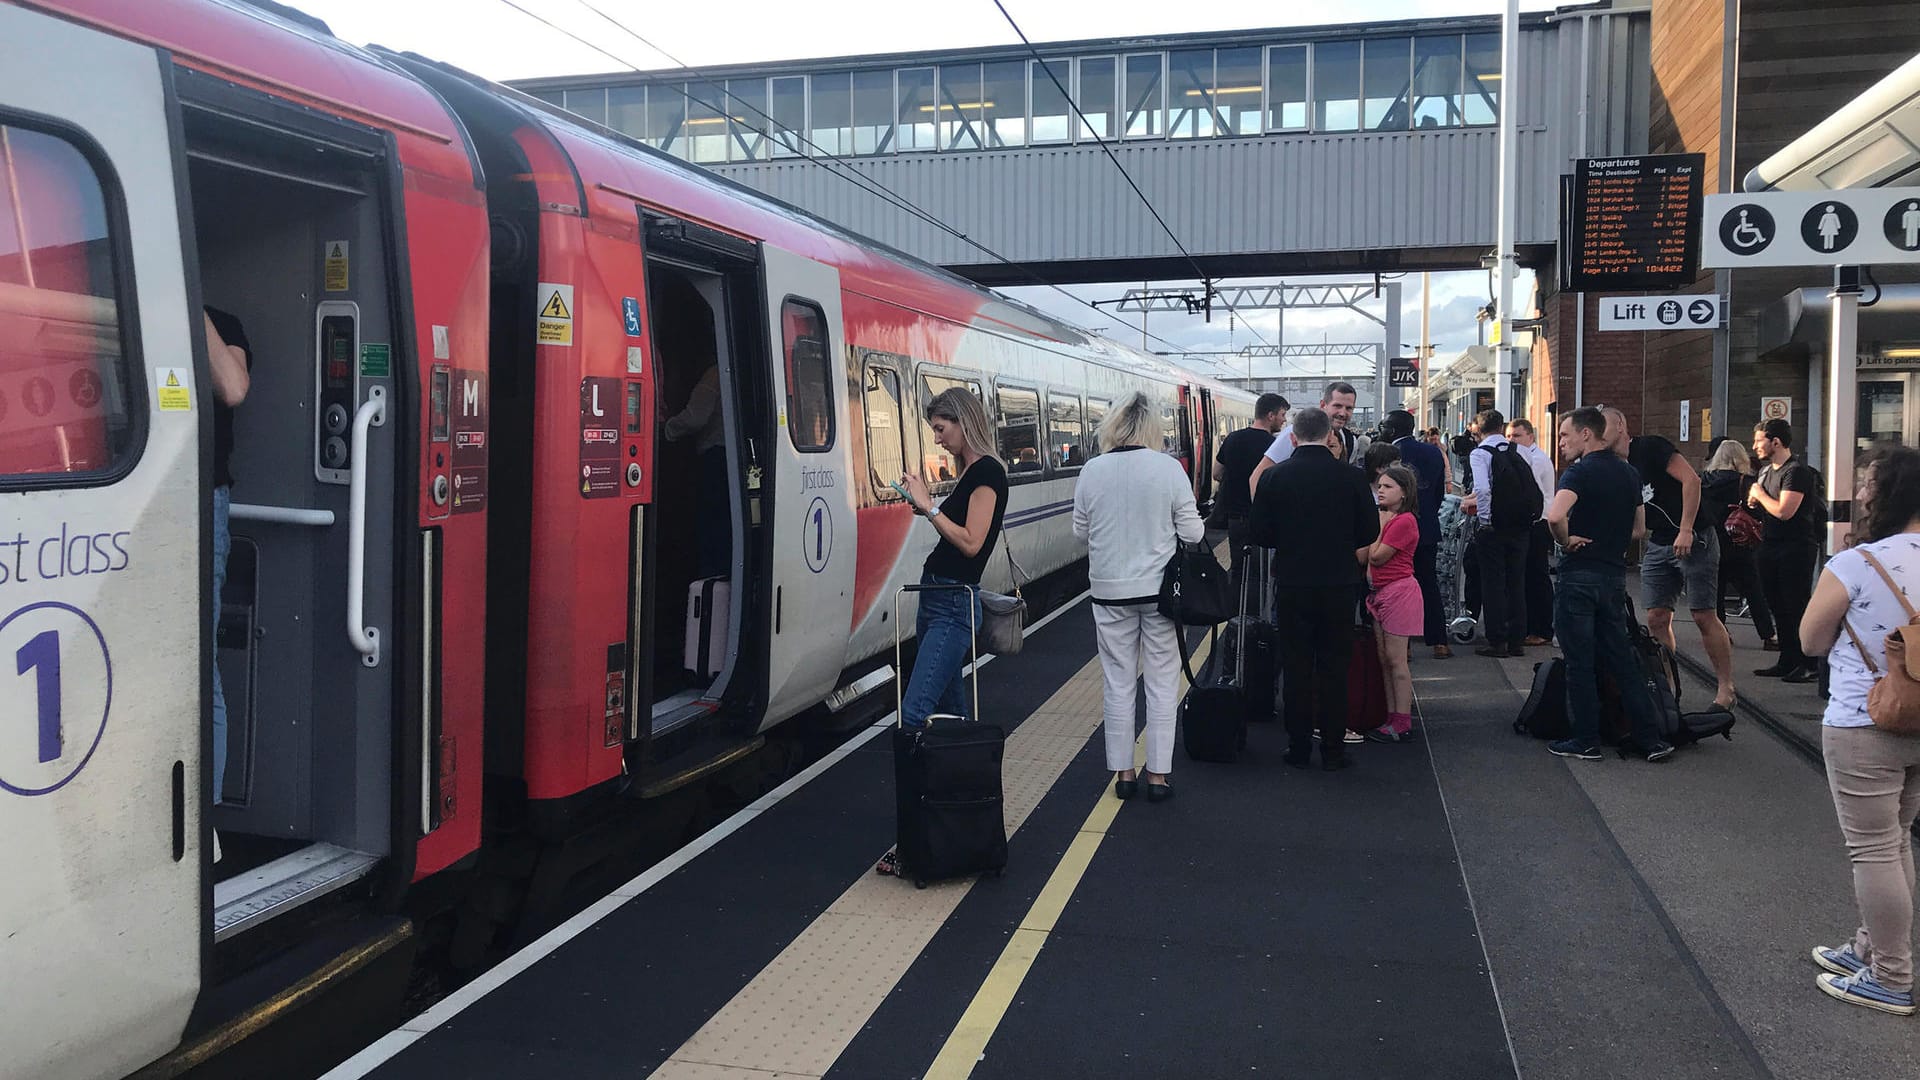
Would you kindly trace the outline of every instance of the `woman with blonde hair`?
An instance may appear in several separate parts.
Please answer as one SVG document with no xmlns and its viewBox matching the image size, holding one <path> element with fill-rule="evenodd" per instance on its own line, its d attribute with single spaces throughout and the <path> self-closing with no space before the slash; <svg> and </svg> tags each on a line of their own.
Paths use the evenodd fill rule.
<svg viewBox="0 0 1920 1080">
<path fill-rule="evenodd" d="M 1074 535 L 1087 543 L 1094 620 L 1104 679 L 1105 748 L 1107 767 L 1115 773 L 1114 796 L 1126 800 L 1138 791 L 1134 760 L 1136 692 L 1143 683 L 1146 711 L 1146 767 L 1148 801 L 1160 802 L 1173 795 L 1170 776 L 1179 688 L 1179 626 L 1158 611 L 1162 573 L 1182 542 L 1199 542 L 1205 531 L 1187 475 L 1176 459 L 1146 448 L 1159 435 L 1157 417 L 1145 393 L 1135 392 L 1110 413 L 1097 432 L 1102 453 L 1083 467 L 1076 488 L 1072 521 Z"/>
<path fill-rule="evenodd" d="M 1737 439 L 1722 438 L 1710 454 L 1702 473 L 1699 518 L 1714 529 L 1720 555 L 1718 600 L 1718 612 L 1724 625 L 1726 618 L 1726 593 L 1730 584 L 1744 598 L 1763 649 L 1777 651 L 1774 622 L 1760 582 L 1754 549 L 1735 544 L 1726 527 L 1727 518 L 1733 508 L 1742 504 L 1753 474 L 1752 460 L 1747 447 Z"/>
</svg>

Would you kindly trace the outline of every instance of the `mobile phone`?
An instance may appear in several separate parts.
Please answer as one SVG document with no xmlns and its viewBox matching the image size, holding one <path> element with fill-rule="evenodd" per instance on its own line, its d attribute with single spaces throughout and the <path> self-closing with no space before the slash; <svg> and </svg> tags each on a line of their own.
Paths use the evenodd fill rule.
<svg viewBox="0 0 1920 1080">
<path fill-rule="evenodd" d="M 889 481 L 890 486 L 899 493 L 902 499 L 911 503 L 911 498 L 907 491 L 901 484 L 896 481 Z"/>
</svg>

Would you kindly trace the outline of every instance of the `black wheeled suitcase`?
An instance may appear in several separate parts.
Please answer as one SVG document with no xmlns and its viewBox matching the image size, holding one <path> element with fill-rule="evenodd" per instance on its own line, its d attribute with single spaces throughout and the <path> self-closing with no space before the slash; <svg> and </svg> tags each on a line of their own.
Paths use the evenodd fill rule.
<svg viewBox="0 0 1920 1080">
<path fill-rule="evenodd" d="M 1274 722 L 1278 715 L 1277 704 L 1278 646 L 1276 626 L 1263 614 L 1271 551 L 1250 545 L 1245 552 L 1239 615 L 1228 622 L 1219 644 L 1226 654 L 1225 663 L 1237 670 L 1240 684 L 1245 688 L 1246 720 L 1251 723 Z M 1255 566 L 1261 571 L 1256 579 Z"/>
<path fill-rule="evenodd" d="M 1184 750 L 1191 760 L 1202 762 L 1232 763 L 1245 746 L 1248 708 L 1245 691 L 1235 665 L 1229 663 L 1225 648 L 1221 648 L 1217 628 L 1213 632 L 1213 646 L 1198 678 L 1193 674 L 1183 631 L 1179 639 L 1182 666 L 1190 685 L 1179 706 L 1179 722 Z"/>
<path fill-rule="evenodd" d="M 929 882 L 981 873 L 1001 873 L 1008 859 L 1002 785 L 1005 733 L 1002 727 L 956 716 L 934 715 L 923 728 L 906 728 L 902 718 L 892 733 L 896 784 L 896 852 L 901 874 L 922 888 Z M 901 588 L 901 593 L 969 586 L 914 585 Z M 977 673 L 971 676 L 975 717 L 979 710 Z M 896 630 L 896 671 L 903 671 L 899 638 Z M 904 678 L 896 678 L 897 704 L 903 694 Z M 904 626 L 896 597 L 895 626 Z M 978 664 L 976 626 L 972 663 Z"/>
</svg>

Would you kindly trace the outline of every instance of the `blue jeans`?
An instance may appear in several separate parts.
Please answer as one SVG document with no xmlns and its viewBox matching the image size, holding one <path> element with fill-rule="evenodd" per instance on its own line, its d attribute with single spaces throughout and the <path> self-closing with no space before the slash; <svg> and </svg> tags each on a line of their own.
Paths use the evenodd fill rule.
<svg viewBox="0 0 1920 1080">
<path fill-rule="evenodd" d="M 213 572 L 212 615 L 216 638 L 208 660 L 212 667 L 213 757 L 213 802 L 221 802 L 227 759 L 227 710 L 218 662 L 217 629 L 231 543 L 229 525 L 230 503 L 230 488 L 220 485 L 213 491 Z"/>
<path fill-rule="evenodd" d="M 977 626 L 980 614 L 977 589 L 969 586 L 965 592 L 950 587 L 918 593 L 918 612 L 916 626 L 917 651 L 914 666 L 902 699 L 902 722 L 909 727 L 922 727 L 931 714 L 954 714 L 972 719 L 972 702 L 963 670 L 971 655 L 973 628 Z M 964 584 L 952 579 L 924 572 L 920 584 L 953 586 Z"/>
<path fill-rule="evenodd" d="M 1621 691 L 1623 708 L 1632 726 L 1635 744 L 1644 748 L 1661 742 L 1646 687 L 1630 645 L 1627 627 L 1628 614 L 1624 571 L 1563 564 L 1555 594 L 1555 628 L 1565 660 L 1571 738 L 1585 745 L 1598 745 L 1600 714 L 1598 675 L 1601 664 L 1613 675 Z"/>
</svg>

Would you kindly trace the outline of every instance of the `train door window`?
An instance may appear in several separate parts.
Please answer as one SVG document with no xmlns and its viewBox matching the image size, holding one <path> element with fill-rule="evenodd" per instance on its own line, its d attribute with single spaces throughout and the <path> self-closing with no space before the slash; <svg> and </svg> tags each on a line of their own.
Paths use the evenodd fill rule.
<svg viewBox="0 0 1920 1080">
<path fill-rule="evenodd" d="M 802 452 L 821 452 L 832 448 L 834 439 L 834 415 L 830 390 L 831 374 L 830 347 L 824 314 L 819 306 L 811 301 L 788 298 L 782 308 L 786 380 L 788 429 L 794 448 Z"/>
<path fill-rule="evenodd" d="M 1088 397 L 1085 403 L 1085 425 L 1089 450 L 1087 457 L 1097 456 L 1101 449 L 1099 440 L 1100 428 L 1104 423 L 1110 408 L 1110 402 L 1104 399 Z"/>
<path fill-rule="evenodd" d="M 1087 456 L 1085 449 L 1085 431 L 1082 421 L 1082 407 L 1079 395 L 1071 391 L 1049 390 L 1047 397 L 1048 411 L 1048 451 L 1052 468 L 1057 471 L 1077 469 L 1084 464 Z"/>
<path fill-rule="evenodd" d="M 997 390 L 997 442 L 1000 455 L 1011 477 L 1016 479 L 1028 474 L 1038 475 L 1043 469 L 1039 435 L 1039 396 L 1037 390 L 1016 386 L 998 385 Z"/>
<path fill-rule="evenodd" d="M 1163 447 L 1164 452 L 1177 455 L 1180 450 L 1180 431 L 1178 414 L 1175 406 L 1170 403 L 1163 403 L 1160 410 Z"/>
<path fill-rule="evenodd" d="M 958 480 L 957 466 L 953 458 L 938 446 L 930 423 L 925 419 L 925 410 L 938 395 L 950 389 L 963 388 L 983 399 L 981 384 L 977 380 L 929 370 L 923 365 L 920 376 L 919 398 L 921 448 L 923 476 L 929 486 L 939 491 L 942 485 L 951 485 Z"/>
<path fill-rule="evenodd" d="M 0 483 L 28 478 L 102 479 L 132 464 L 142 428 L 133 365 L 126 362 L 116 276 L 120 263 L 111 224 L 121 213 L 89 159 L 67 139 L 32 128 L 0 124 L 0 340 L 10 346 L 0 353 L 0 381 L 15 388 L 12 402 L 0 397 Z M 163 388 L 162 407 L 169 389 L 183 402 L 192 399 L 191 385 Z"/>
<path fill-rule="evenodd" d="M 905 471 L 905 451 L 901 380 L 898 372 L 890 367 L 870 363 L 867 368 L 864 395 L 867 453 L 873 491 L 880 501 L 898 500 L 899 496 L 890 483 Z"/>
</svg>

